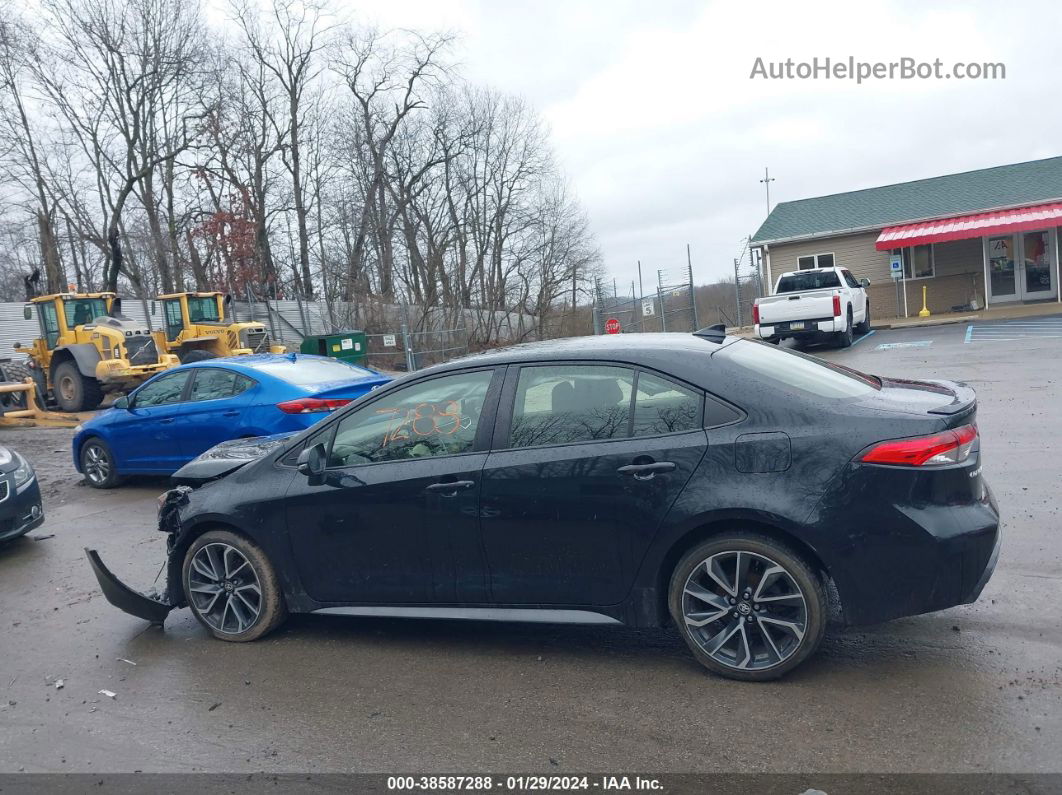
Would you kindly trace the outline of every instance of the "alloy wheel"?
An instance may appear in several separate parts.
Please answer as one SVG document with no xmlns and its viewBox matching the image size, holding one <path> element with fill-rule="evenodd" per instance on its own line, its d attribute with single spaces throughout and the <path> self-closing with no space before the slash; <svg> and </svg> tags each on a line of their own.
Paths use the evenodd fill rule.
<svg viewBox="0 0 1062 795">
<path fill-rule="evenodd" d="M 718 552 L 695 567 L 684 584 L 681 607 L 686 630 L 702 650 L 717 663 L 736 670 L 761 671 L 780 665 L 795 654 L 803 642 L 808 623 L 808 608 L 805 596 L 793 576 L 781 565 L 765 555 L 742 550 Z"/>
<path fill-rule="evenodd" d="M 262 591 L 257 573 L 247 558 L 236 547 L 220 542 L 214 542 L 205 545 L 194 554 L 188 575 L 189 589 L 188 597 L 196 611 L 211 628 L 225 634 L 241 634 L 256 624 L 262 610 Z"/>
<path fill-rule="evenodd" d="M 83 468 L 86 476 L 91 482 L 99 484 L 107 480 L 111 472 L 111 463 L 106 451 L 97 444 L 91 444 L 85 450 Z"/>
</svg>

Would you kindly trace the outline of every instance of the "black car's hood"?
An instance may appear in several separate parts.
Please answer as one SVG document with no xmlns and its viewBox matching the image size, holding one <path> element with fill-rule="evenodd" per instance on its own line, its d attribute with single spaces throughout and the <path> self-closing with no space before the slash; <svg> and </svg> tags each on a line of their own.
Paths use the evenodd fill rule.
<svg viewBox="0 0 1062 795">
<path fill-rule="evenodd" d="M 299 432 L 286 433 L 231 440 L 221 443 L 209 449 L 176 471 L 171 478 L 175 485 L 183 485 L 196 486 L 227 475 L 247 464 L 259 459 L 294 436 Z"/>
</svg>

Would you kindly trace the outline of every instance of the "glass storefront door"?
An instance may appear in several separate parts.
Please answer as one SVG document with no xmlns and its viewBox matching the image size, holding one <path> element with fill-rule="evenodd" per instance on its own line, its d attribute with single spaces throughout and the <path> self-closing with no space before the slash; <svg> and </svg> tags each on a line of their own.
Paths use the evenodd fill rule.
<svg viewBox="0 0 1062 795">
<path fill-rule="evenodd" d="M 1018 296 L 1018 289 L 1016 269 L 1016 263 L 1014 255 L 1014 235 L 989 237 L 986 241 L 986 256 L 988 267 L 988 301 L 1015 300 Z"/>
<path fill-rule="evenodd" d="M 1039 230 L 1009 235 L 994 236 L 985 239 L 985 251 L 988 281 L 987 288 L 989 302 L 1030 301 L 1054 298 L 1057 294 L 1055 259 L 1055 243 L 1053 230 Z"/>
<path fill-rule="evenodd" d="M 1053 247 L 1053 235 L 1049 229 L 1040 231 L 1026 232 L 1021 235 L 1022 247 L 1021 284 L 1022 300 L 1032 300 L 1053 298 L 1056 293 Z"/>
</svg>

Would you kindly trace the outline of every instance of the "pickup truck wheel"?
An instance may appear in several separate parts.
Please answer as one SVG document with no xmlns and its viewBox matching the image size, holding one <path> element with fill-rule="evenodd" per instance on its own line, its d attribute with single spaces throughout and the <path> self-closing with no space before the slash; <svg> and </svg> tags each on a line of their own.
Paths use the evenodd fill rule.
<svg viewBox="0 0 1062 795">
<path fill-rule="evenodd" d="M 871 307 L 868 300 L 865 307 L 865 316 L 863 321 L 855 329 L 862 335 L 869 333 L 871 329 Z"/>
<path fill-rule="evenodd" d="M 710 671 L 732 679 L 759 681 L 775 679 L 796 667 L 814 653 L 824 637 L 827 606 L 825 590 L 819 577 L 796 551 L 774 539 L 751 532 L 734 532 L 710 539 L 691 550 L 680 560 L 671 577 L 669 591 L 669 611 L 679 631 L 697 660 Z"/>
<path fill-rule="evenodd" d="M 847 348 L 851 346 L 853 342 L 853 320 L 850 306 L 847 313 L 847 327 L 844 331 L 836 333 L 836 339 L 839 348 Z"/>
<path fill-rule="evenodd" d="M 773 345 L 779 345 L 781 341 L 780 337 L 775 336 L 773 337 L 768 337 L 765 341 Z"/>
</svg>

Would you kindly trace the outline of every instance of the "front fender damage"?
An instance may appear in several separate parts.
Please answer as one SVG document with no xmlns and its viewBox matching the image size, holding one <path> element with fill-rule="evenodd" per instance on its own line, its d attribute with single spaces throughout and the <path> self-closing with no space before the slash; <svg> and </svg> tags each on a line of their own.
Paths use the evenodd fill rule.
<svg viewBox="0 0 1062 795">
<path fill-rule="evenodd" d="M 86 555 L 103 594 L 109 603 L 129 614 L 161 626 L 170 611 L 184 603 L 178 575 L 174 578 L 174 556 L 179 544 L 182 529 L 178 509 L 187 502 L 190 488 L 186 486 L 178 486 L 159 497 L 159 530 L 168 533 L 167 548 L 169 559 L 166 566 L 167 574 L 166 588 L 162 593 L 142 594 L 130 588 L 118 579 L 105 565 L 96 550 L 85 548 Z"/>
</svg>

